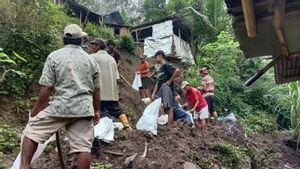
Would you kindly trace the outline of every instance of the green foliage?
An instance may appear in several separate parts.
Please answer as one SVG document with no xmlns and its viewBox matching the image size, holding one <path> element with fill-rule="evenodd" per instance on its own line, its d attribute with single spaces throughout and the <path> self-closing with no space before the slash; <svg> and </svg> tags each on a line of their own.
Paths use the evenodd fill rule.
<svg viewBox="0 0 300 169">
<path fill-rule="evenodd" d="M 134 51 L 136 46 L 135 47 L 135 43 L 131 35 L 131 34 L 128 33 L 126 34 L 121 35 L 120 40 L 120 45 L 121 47 L 129 52 L 133 52 Z"/>
<path fill-rule="evenodd" d="M 7 125 L 4 125 L 0 126 L 0 152 L 7 153 L 12 152 L 17 148 L 19 147 L 19 140 L 20 136 L 19 135 L 19 131 Z"/>
<path fill-rule="evenodd" d="M 219 157 L 221 158 L 223 167 L 230 169 L 235 169 L 239 168 L 239 167 L 241 161 L 242 153 L 240 149 L 234 145 L 227 143 L 222 143 L 217 146 Z"/>
<path fill-rule="evenodd" d="M 211 169 L 213 166 L 212 162 L 210 160 L 202 159 L 196 154 L 198 153 L 192 152 L 188 154 L 187 153 L 187 157 L 194 163 L 202 169 Z"/>
<path fill-rule="evenodd" d="M 295 135 L 297 139 L 297 143 L 300 144 L 300 82 L 294 82 L 289 85 L 289 97 L 291 108 L 291 125 Z"/>
<path fill-rule="evenodd" d="M 199 68 L 205 66 L 209 68 L 209 74 L 214 78 L 216 87 L 215 95 L 216 99 L 217 110 L 222 116 L 224 110 L 235 113 L 240 117 L 244 118 L 258 111 L 265 111 L 278 114 L 285 112 L 286 106 L 284 106 L 284 93 L 287 91 L 282 87 L 275 89 L 274 77 L 272 72 L 265 75 L 250 87 L 245 87 L 244 82 L 266 63 L 261 60 L 263 59 L 251 59 L 245 60 L 243 55 L 239 47 L 239 45 L 231 34 L 227 32 L 221 32 L 217 37 L 216 41 L 208 44 L 202 47 L 203 55 L 196 57 L 197 65 L 188 69 L 186 73 L 186 78 L 192 85 L 196 87 L 200 85 L 201 79 L 199 73 Z"/>
<path fill-rule="evenodd" d="M 94 163 L 92 167 L 92 169 L 111 169 L 112 168 L 112 164 L 108 163 L 109 164 L 95 163 Z"/>
<path fill-rule="evenodd" d="M 126 25 L 130 25 L 132 22 L 127 10 L 124 8 L 123 7 L 120 13 L 125 24 Z"/>
<path fill-rule="evenodd" d="M 0 67 L 2 70 L 0 72 L 0 86 L 2 89 L 2 84 L 6 77 L 10 72 L 19 76 L 24 76 L 24 73 L 21 72 L 16 70 L 17 62 L 19 60 L 23 62 L 28 62 L 25 59 L 15 52 L 13 52 L 13 56 L 11 57 L 4 53 L 1 47 L 0 49 Z"/>
<path fill-rule="evenodd" d="M 166 1 L 164 0 L 145 0 L 142 9 L 142 13 L 144 17 L 144 21 L 147 22 L 156 20 L 164 17 L 168 15 L 168 13 L 166 9 Z"/>
<path fill-rule="evenodd" d="M 256 112 L 256 113 L 249 115 L 246 118 L 242 119 L 241 118 L 241 123 L 244 127 L 244 129 L 247 134 L 262 133 L 273 133 L 278 130 L 277 129 L 276 117 L 272 114 L 271 114 L 264 112 Z"/>
<path fill-rule="evenodd" d="M 22 95 L 26 94 L 26 90 L 34 83 L 36 83 L 39 78 L 42 71 L 43 65 L 46 58 L 51 52 L 63 46 L 61 37 L 61 33 L 66 25 L 72 23 L 79 23 L 79 20 L 66 15 L 64 7 L 56 5 L 49 1 L 44 1 L 38 4 L 31 2 L 26 2 L 20 1 L 14 2 L 10 0 L 0 0 L 8 9 L 4 10 L 4 15 L 10 18 L 8 25 L 5 18 L 0 18 L 5 21 L 0 20 L 0 29 L 3 36 L 0 37 L 0 45 L 4 48 L 6 53 L 11 56 L 14 54 L 14 51 L 24 57 L 27 61 L 26 63 L 20 59 L 17 60 L 18 69 L 27 76 L 21 76 L 14 74 L 6 78 L 3 84 L 5 90 L 14 95 Z"/>
<path fill-rule="evenodd" d="M 84 30 L 89 36 L 93 36 L 97 38 L 101 38 L 106 40 L 111 39 L 115 39 L 115 38 L 111 29 L 110 28 L 105 26 L 101 27 L 90 22 L 88 22 L 84 29 Z"/>
</svg>

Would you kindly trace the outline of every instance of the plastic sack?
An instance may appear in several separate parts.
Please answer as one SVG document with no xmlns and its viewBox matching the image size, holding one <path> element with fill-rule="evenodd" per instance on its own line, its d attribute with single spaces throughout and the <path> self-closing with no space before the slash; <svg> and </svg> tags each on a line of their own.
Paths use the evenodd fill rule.
<svg viewBox="0 0 300 169">
<path fill-rule="evenodd" d="M 113 125 L 114 129 L 119 129 L 119 130 L 124 128 L 124 125 L 120 122 L 114 122 Z"/>
<path fill-rule="evenodd" d="M 193 125 L 194 127 L 194 122 L 192 113 L 188 111 L 186 112 L 190 117 Z"/>
<path fill-rule="evenodd" d="M 136 73 L 135 76 L 132 86 L 135 90 L 139 91 L 139 88 L 142 87 L 141 75 Z"/>
<path fill-rule="evenodd" d="M 94 134 L 95 138 L 97 138 L 103 141 L 108 143 L 112 141 L 114 141 L 114 125 L 112 119 L 111 119 L 107 117 L 103 117 L 105 118 L 101 118 L 100 122 L 95 126 L 94 127 Z"/>
<path fill-rule="evenodd" d="M 168 121 L 168 115 L 166 114 L 162 115 L 158 118 L 158 124 L 161 125 L 166 125 Z"/>
<path fill-rule="evenodd" d="M 236 122 L 237 120 L 237 119 L 234 113 L 231 113 L 224 118 L 228 121 Z"/>
<path fill-rule="evenodd" d="M 39 143 L 36 151 L 32 159 L 31 164 L 42 154 L 44 150 L 48 143 L 49 143 L 56 140 L 55 137 L 55 133 L 54 135 L 50 137 L 47 141 L 44 142 L 46 143 L 40 144 Z M 18 155 L 11 168 L 12 169 L 19 169 L 21 165 L 21 150 Z M 20 142 L 23 142 L 23 138 L 25 137 L 22 137 L 22 141 Z"/>
<path fill-rule="evenodd" d="M 157 99 L 155 101 L 148 105 L 144 111 L 142 116 L 138 121 L 136 125 L 136 128 L 139 130 L 148 131 L 155 135 L 157 135 L 157 123 L 159 111 L 161 104 L 161 98 Z"/>
<path fill-rule="evenodd" d="M 145 104 L 147 105 L 151 103 L 151 98 L 143 98 L 141 99 L 144 103 Z"/>
</svg>

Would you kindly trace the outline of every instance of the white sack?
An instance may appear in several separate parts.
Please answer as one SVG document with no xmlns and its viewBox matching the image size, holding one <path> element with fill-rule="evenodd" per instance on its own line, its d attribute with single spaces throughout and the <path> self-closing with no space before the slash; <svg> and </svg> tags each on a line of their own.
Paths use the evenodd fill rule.
<svg viewBox="0 0 300 169">
<path fill-rule="evenodd" d="M 119 130 L 124 128 L 124 125 L 120 122 L 114 122 L 113 125 L 114 129 L 119 129 Z"/>
<path fill-rule="evenodd" d="M 135 76 L 132 86 L 135 90 L 139 91 L 139 88 L 142 87 L 141 76 L 141 75 L 136 73 Z"/>
<path fill-rule="evenodd" d="M 44 141 L 46 142 L 42 144 L 38 144 L 38 147 L 32 159 L 31 164 L 42 154 L 44 150 L 48 143 L 49 143 L 56 140 L 55 137 L 55 133 L 54 135 L 50 137 L 47 141 Z M 21 165 L 21 149 L 18 155 L 11 168 L 12 169 L 19 169 Z M 22 140 L 21 142 L 23 142 L 23 137 L 22 137 L 21 141 Z"/>
<path fill-rule="evenodd" d="M 114 140 L 114 125 L 112 119 L 111 119 L 107 117 L 103 117 L 105 118 L 101 118 L 100 122 L 95 126 L 94 127 L 94 134 L 95 138 L 97 138 L 105 142 L 109 142 L 108 143 Z"/>
<path fill-rule="evenodd" d="M 136 128 L 139 130 L 148 131 L 155 135 L 157 135 L 157 122 L 159 111 L 161 104 L 161 98 L 157 99 L 155 101 L 148 105 L 144 111 L 142 116 L 138 121 L 136 125 Z"/>
<path fill-rule="evenodd" d="M 161 125 L 166 125 L 168 121 L 168 115 L 166 114 L 162 115 L 158 118 L 158 124 Z"/>
<path fill-rule="evenodd" d="M 237 119 L 234 113 L 231 113 L 225 117 L 225 119 L 232 122 L 236 122 L 237 120 Z"/>
</svg>

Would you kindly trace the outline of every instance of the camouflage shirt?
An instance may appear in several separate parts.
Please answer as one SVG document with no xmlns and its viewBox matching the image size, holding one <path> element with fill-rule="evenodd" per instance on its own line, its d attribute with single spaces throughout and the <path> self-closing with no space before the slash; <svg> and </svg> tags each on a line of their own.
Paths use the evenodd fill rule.
<svg viewBox="0 0 300 169">
<path fill-rule="evenodd" d="M 89 117 L 94 116 L 93 101 L 93 94 L 95 86 L 100 88 L 101 82 L 99 78 L 100 70 L 94 59 L 84 52 L 80 46 L 71 45 L 67 45 L 63 48 L 58 50 L 51 53 L 48 57 L 46 61 L 44 66 L 42 75 L 39 82 L 41 85 L 54 87 L 54 93 L 53 100 L 50 102 L 48 107 L 43 110 L 51 116 L 56 117 Z"/>
</svg>

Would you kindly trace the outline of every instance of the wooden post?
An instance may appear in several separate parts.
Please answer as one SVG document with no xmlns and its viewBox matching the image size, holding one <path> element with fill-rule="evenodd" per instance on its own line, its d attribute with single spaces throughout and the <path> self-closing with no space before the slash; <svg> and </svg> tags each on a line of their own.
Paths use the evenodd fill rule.
<svg viewBox="0 0 300 169">
<path fill-rule="evenodd" d="M 279 43 L 282 55 L 287 56 L 289 55 L 289 51 L 288 48 L 283 31 L 282 30 L 282 21 L 284 17 L 285 13 L 285 0 L 275 0 L 274 9 L 274 26 L 275 32 L 277 36 Z"/>
<path fill-rule="evenodd" d="M 241 0 L 242 4 L 244 16 L 246 26 L 247 30 L 247 33 L 249 38 L 253 38 L 256 37 L 257 33 L 256 27 L 255 14 L 253 3 L 253 1 L 251 0 Z"/>
</svg>

